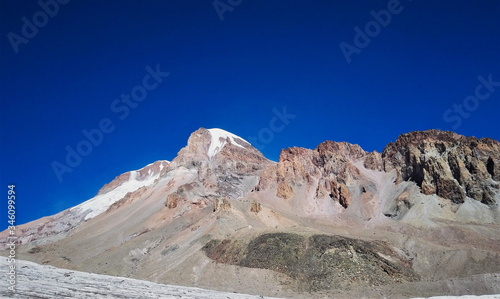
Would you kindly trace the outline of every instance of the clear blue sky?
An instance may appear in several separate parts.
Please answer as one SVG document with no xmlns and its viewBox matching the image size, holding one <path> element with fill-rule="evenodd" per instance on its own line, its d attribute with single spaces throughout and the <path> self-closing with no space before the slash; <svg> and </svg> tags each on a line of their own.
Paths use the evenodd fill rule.
<svg viewBox="0 0 500 299">
<path fill-rule="evenodd" d="M 22 223 L 61 211 L 94 196 L 101 186 L 122 173 L 161 159 L 171 160 L 186 143 L 189 134 L 200 127 L 219 127 L 248 139 L 253 136 L 266 147 L 259 147 L 268 158 L 276 161 L 281 148 L 296 146 L 313 148 L 325 140 L 346 141 L 359 144 L 367 151 L 380 150 L 401 133 L 434 128 L 457 131 L 462 134 L 499 139 L 500 86 L 484 87 L 478 77 L 500 83 L 500 1 L 457 0 L 437 1 L 431 0 L 371 1 L 314 1 L 220 0 L 215 8 L 213 0 L 90 1 L 64 0 L 46 8 L 50 15 L 35 1 L 0 0 L 1 54 L 0 58 L 1 130 L 0 190 L 7 195 L 7 184 L 16 183 L 18 192 L 17 221 Z M 81 131 L 98 129 L 102 120 L 107 132 L 70 173 L 64 173 L 58 178 L 53 168 L 54 161 L 65 164 L 68 146 L 74 149 L 86 138 Z M 276 110 L 283 111 L 296 116 L 283 126 L 281 120 L 272 122 Z M 158 84 L 148 73 L 147 66 L 170 74 Z M 122 103 L 121 96 L 136 92 L 136 98 L 148 93 L 141 102 Z M 359 46 L 347 59 L 339 46 L 349 44 L 352 51 L 356 40 Z M 365 33 L 367 24 L 372 36 L 368 42 L 357 35 L 356 27 Z M 378 14 L 385 26 L 377 25 L 372 10 Z M 454 105 L 465 105 L 470 110 L 454 111 Z M 480 100 L 473 98 L 478 88 Z M 226 10 L 229 2 L 237 5 Z M 143 79 L 150 90 L 144 89 Z M 389 18 L 381 10 L 389 11 Z"/>
</svg>

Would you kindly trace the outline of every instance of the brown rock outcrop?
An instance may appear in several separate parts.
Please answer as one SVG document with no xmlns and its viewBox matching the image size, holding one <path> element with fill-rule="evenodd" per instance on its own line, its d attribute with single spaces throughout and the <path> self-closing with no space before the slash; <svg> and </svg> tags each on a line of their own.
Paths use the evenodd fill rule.
<svg viewBox="0 0 500 299">
<path fill-rule="evenodd" d="M 173 193 L 168 195 L 165 204 L 165 206 L 169 208 L 169 209 L 173 209 L 177 207 L 178 204 L 181 199 L 181 198 L 177 193 Z"/>
<path fill-rule="evenodd" d="M 295 189 L 313 184 L 317 184 L 316 189 L 316 198 L 329 197 L 333 200 L 339 202 L 345 209 L 350 204 L 351 196 L 347 183 L 351 180 L 359 177 L 359 171 L 351 162 L 364 157 L 367 153 L 358 146 L 344 142 L 339 142 L 327 141 L 322 143 L 314 150 L 296 147 L 285 149 L 281 151 L 278 164 L 268 167 L 261 176 L 257 190 L 268 188 L 273 180 L 277 183 L 276 188 L 276 195 L 281 198 L 285 199 L 289 199 L 295 196 Z"/>
<path fill-rule="evenodd" d="M 434 194 L 451 200 L 456 203 L 463 203 L 466 196 L 488 204 L 495 204 L 493 189 L 499 189 L 499 184 L 494 181 L 500 181 L 500 143 L 490 138 L 483 138 L 467 137 L 448 131 L 429 130 L 420 132 L 413 132 L 401 135 L 396 141 L 387 145 L 382 154 L 385 171 L 396 170 L 398 174 L 397 182 L 406 181 L 414 181 L 421 189 L 424 194 Z"/>
<path fill-rule="evenodd" d="M 218 198 L 213 200 L 213 212 L 219 211 L 227 211 L 231 209 L 231 205 L 229 201 L 225 198 Z"/>
<path fill-rule="evenodd" d="M 368 169 L 380 171 L 384 171 L 384 165 L 382 157 L 382 154 L 375 151 L 374 151 L 367 154 L 364 159 L 364 166 Z"/>
<path fill-rule="evenodd" d="M 258 213 L 262 210 L 261 204 L 259 202 L 253 201 L 251 203 L 250 210 L 251 212 Z"/>
</svg>

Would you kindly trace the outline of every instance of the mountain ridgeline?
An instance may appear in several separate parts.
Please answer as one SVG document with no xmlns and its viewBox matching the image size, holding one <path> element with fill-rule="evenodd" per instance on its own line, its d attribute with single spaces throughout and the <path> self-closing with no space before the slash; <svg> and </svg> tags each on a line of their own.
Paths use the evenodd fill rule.
<svg viewBox="0 0 500 299">
<path fill-rule="evenodd" d="M 246 140 L 224 130 L 201 128 L 191 134 L 186 145 L 172 161 L 157 161 L 138 170 L 125 173 L 103 187 L 95 197 L 71 209 L 17 227 L 20 258 L 67 269 L 141 279 L 159 283 L 175 284 L 260 295 L 308 298 L 366 296 L 370 297 L 500 293 L 500 235 L 500 143 L 494 139 L 462 136 L 448 131 L 431 130 L 404 134 L 386 146 L 382 153 L 364 151 L 360 146 L 343 142 L 326 141 L 311 149 L 297 147 L 282 149 L 278 162 L 268 160 Z M 1 241 L 0 246 L 6 249 L 7 242 Z"/>
</svg>

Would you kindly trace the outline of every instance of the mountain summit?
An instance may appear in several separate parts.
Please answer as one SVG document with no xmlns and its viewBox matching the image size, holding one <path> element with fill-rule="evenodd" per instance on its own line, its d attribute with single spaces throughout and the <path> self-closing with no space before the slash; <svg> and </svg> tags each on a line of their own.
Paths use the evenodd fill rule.
<svg viewBox="0 0 500 299">
<path fill-rule="evenodd" d="M 226 144 L 233 145 L 242 148 L 247 148 L 250 144 L 245 140 L 240 137 L 228 132 L 221 129 L 209 129 L 208 131 L 211 136 L 210 146 L 207 153 L 209 157 L 212 157 L 222 150 Z"/>
<path fill-rule="evenodd" d="M 221 129 L 207 129 L 201 128 L 191 134 L 188 140 L 187 146 L 182 149 L 174 161 L 178 163 L 183 163 L 180 161 L 206 161 L 206 162 L 223 159 L 241 159 L 245 160 L 245 156 L 250 156 L 247 158 L 260 160 L 264 158 L 264 156 L 248 142 L 244 139 L 236 135 Z"/>
<path fill-rule="evenodd" d="M 308 298 L 325 294 L 350 297 L 362 294 L 370 297 L 390 294 L 430 296 L 461 284 L 456 293 L 484 294 L 500 284 L 500 267 L 500 209 L 500 142 L 491 139 L 460 136 L 456 133 L 433 130 L 403 134 L 387 145 L 382 153 L 364 151 L 360 146 L 343 142 L 324 141 L 314 149 L 295 147 L 282 150 L 278 162 L 270 161 L 244 139 L 221 129 L 200 129 L 191 134 L 186 145 L 171 162 L 157 161 L 141 169 L 123 174 L 104 186 L 95 197 L 75 207 L 18 227 L 19 256 L 24 259 L 69 269 L 143 279 L 161 283 L 170 283 L 255 294 Z M 452 278 L 460 283 L 449 283 Z M 4 240 L 0 245 L 8 247 Z"/>
</svg>

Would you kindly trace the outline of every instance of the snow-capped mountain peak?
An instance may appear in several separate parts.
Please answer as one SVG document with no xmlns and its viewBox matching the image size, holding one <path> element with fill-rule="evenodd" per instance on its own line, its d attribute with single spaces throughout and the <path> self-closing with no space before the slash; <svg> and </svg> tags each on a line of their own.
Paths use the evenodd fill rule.
<svg viewBox="0 0 500 299">
<path fill-rule="evenodd" d="M 211 136 L 211 140 L 209 148 L 207 153 L 209 157 L 215 156 L 225 145 L 229 142 L 234 145 L 242 148 L 246 148 L 241 144 L 250 144 L 249 142 L 242 138 L 236 135 L 221 129 L 213 128 L 208 130 Z"/>
</svg>

